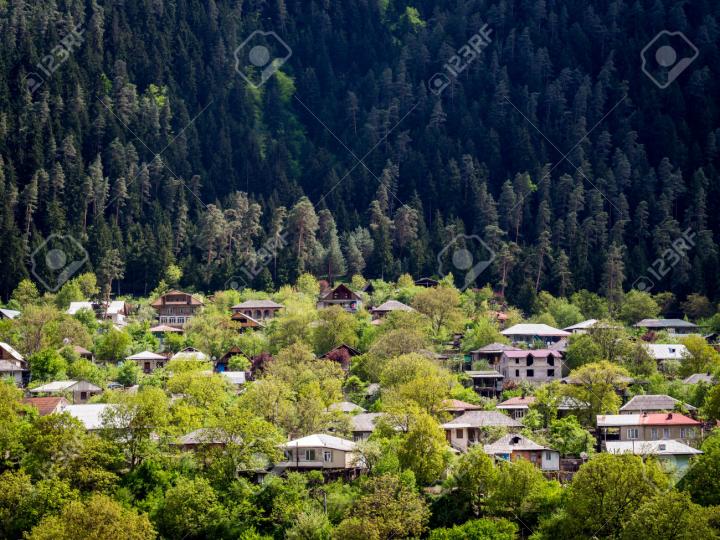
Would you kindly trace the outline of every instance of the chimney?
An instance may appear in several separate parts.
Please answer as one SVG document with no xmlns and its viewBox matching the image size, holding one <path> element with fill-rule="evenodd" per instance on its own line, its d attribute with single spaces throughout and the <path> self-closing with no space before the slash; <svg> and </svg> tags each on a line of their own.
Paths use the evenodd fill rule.
<svg viewBox="0 0 720 540">
<path fill-rule="evenodd" d="M 673 414 L 672 413 L 668 413 L 667 418 L 665 419 L 670 420 L 673 418 Z"/>
</svg>

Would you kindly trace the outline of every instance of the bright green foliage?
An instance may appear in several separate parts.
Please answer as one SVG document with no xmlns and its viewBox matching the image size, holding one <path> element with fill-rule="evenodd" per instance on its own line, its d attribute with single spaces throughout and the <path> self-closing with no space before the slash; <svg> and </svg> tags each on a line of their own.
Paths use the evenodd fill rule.
<svg viewBox="0 0 720 540">
<path fill-rule="evenodd" d="M 482 518 L 484 519 L 471 520 L 461 525 L 457 525 L 451 528 L 444 528 L 432 530 L 429 536 L 429 540 L 513 540 L 515 539 L 519 529 L 518 525 L 506 519 L 498 519 Z"/>
<path fill-rule="evenodd" d="M 218 499 L 216 492 L 206 479 L 200 477 L 193 479 L 180 478 L 176 485 L 169 489 L 165 495 L 163 503 L 157 511 L 156 518 L 161 534 L 169 538 L 177 538 L 198 539 L 218 536 L 218 532 L 226 526 L 227 510 Z"/>
<path fill-rule="evenodd" d="M 593 451 L 595 440 L 591 433 L 584 429 L 582 427 L 575 416 L 568 416 L 564 418 L 551 421 L 548 437 L 551 447 L 559 451 L 563 456 L 567 455 L 578 456 L 583 453 L 590 455 Z"/>
<path fill-rule="evenodd" d="M 73 501 L 64 506 L 59 515 L 52 515 L 43 519 L 27 536 L 28 540 L 117 540 L 121 538 L 125 540 L 151 540 L 155 538 L 155 532 L 147 516 L 138 513 L 134 510 L 124 508 L 112 499 L 103 495 L 94 495 L 85 501 Z"/>
<path fill-rule="evenodd" d="M 28 359 L 35 381 L 48 381 L 62 379 L 66 378 L 68 366 L 67 361 L 55 349 L 44 349 L 30 356 Z"/>
</svg>

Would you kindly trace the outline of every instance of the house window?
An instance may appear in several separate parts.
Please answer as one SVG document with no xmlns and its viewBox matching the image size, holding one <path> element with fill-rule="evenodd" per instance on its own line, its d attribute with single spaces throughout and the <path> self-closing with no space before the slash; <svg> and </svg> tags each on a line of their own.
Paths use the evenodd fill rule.
<svg viewBox="0 0 720 540">
<path fill-rule="evenodd" d="M 550 366 L 554 366 L 554 358 L 552 356 L 548 356 L 547 360 L 547 364 Z"/>
<path fill-rule="evenodd" d="M 157 362 L 157 368 L 161 368 L 165 365 L 164 364 L 163 362 Z"/>
<path fill-rule="evenodd" d="M 663 428 L 663 438 L 665 439 L 669 439 L 670 437 L 670 429 L 668 428 Z"/>
<path fill-rule="evenodd" d="M 651 430 L 651 439 L 653 440 L 657 440 L 658 436 L 658 432 L 657 428 L 653 427 Z"/>
<path fill-rule="evenodd" d="M 683 439 L 694 438 L 694 430 L 691 428 L 681 428 L 680 433 L 680 438 Z"/>
<path fill-rule="evenodd" d="M 516 358 L 515 360 L 515 364 L 519 364 L 519 359 Z"/>
<path fill-rule="evenodd" d="M 534 370 L 532 369 L 528 369 L 526 372 L 527 377 L 534 377 Z"/>
<path fill-rule="evenodd" d="M 630 439 L 638 439 L 639 437 L 639 432 L 638 428 L 628 428 L 627 431 L 627 438 Z"/>
<path fill-rule="evenodd" d="M 533 365 L 534 361 L 532 355 L 528 355 L 527 357 L 527 361 L 526 365 L 529 366 Z"/>
<path fill-rule="evenodd" d="M 323 455 L 324 459 L 324 462 L 329 463 L 333 461 L 333 455 L 332 451 L 325 450 Z"/>
<path fill-rule="evenodd" d="M 515 376 L 518 377 L 520 376 L 520 372 L 517 368 L 515 371 Z"/>
<path fill-rule="evenodd" d="M 289 461 L 293 460 L 293 451 L 291 450 L 285 450 L 284 455 L 285 453 L 285 459 Z"/>
<path fill-rule="evenodd" d="M 463 429 L 456 429 L 456 438 L 459 439 L 463 439 L 464 433 L 463 434 Z"/>
<path fill-rule="evenodd" d="M 548 369 L 547 373 L 548 377 L 554 377 L 555 373 L 555 370 L 553 369 Z"/>
<path fill-rule="evenodd" d="M 84 392 L 84 391 L 80 393 L 80 399 L 82 400 L 86 400 L 87 398 L 87 392 Z"/>
<path fill-rule="evenodd" d="M 546 462 L 547 461 L 551 461 L 552 459 L 552 453 L 548 451 L 547 451 L 545 452 L 544 453 Z"/>
<path fill-rule="evenodd" d="M 306 449 L 305 452 L 305 460 L 308 461 L 315 461 L 316 457 L 315 449 Z"/>
</svg>

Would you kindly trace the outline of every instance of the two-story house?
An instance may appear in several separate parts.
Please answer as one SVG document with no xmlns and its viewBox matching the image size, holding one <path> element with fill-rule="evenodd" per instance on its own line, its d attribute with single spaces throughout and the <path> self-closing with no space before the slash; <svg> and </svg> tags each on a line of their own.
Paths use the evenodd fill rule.
<svg viewBox="0 0 720 540">
<path fill-rule="evenodd" d="M 264 300 L 249 300 L 233 306 L 231 308 L 234 320 L 235 315 L 244 315 L 260 322 L 273 318 L 284 306 L 271 300 L 262 299 Z"/>
<path fill-rule="evenodd" d="M 541 445 L 517 433 L 512 433 L 504 436 L 493 443 L 484 445 L 484 452 L 498 460 L 503 460 L 513 462 L 522 459 L 529 461 L 538 468 L 544 471 L 558 471 L 560 468 L 560 455 L 558 451 Z"/>
<path fill-rule="evenodd" d="M 354 313 L 360 310 L 363 302 L 361 296 L 342 283 L 341 284 L 321 295 L 317 305 L 318 309 L 326 308 L 337 305 L 349 312 Z"/>
<path fill-rule="evenodd" d="M 570 336 L 570 332 L 558 329 L 545 324 L 522 323 L 514 325 L 507 329 L 500 332 L 504 336 L 511 340 L 513 344 L 522 343 L 528 346 L 532 346 L 538 342 L 542 342 L 547 346 Z"/>
<path fill-rule="evenodd" d="M 668 413 L 651 413 L 635 414 L 597 415 L 597 427 L 603 441 L 619 440 L 624 441 L 642 441 L 677 440 L 689 444 L 700 441 L 702 437 L 702 423 L 682 414 L 670 412 Z"/>
<path fill-rule="evenodd" d="M 157 311 L 160 324 L 178 327 L 182 327 L 185 323 L 193 317 L 204 304 L 191 294 L 176 290 L 171 290 L 154 301 L 149 305 Z"/>
<path fill-rule="evenodd" d="M 29 381 L 30 373 L 27 362 L 21 354 L 10 345 L 4 342 L 0 342 L 0 378 L 12 378 L 17 386 L 25 386 Z"/>
<path fill-rule="evenodd" d="M 447 442 L 454 448 L 460 451 L 467 451 L 469 447 L 483 441 L 484 436 L 483 432 L 485 428 L 502 427 L 520 429 L 524 426 L 522 423 L 498 411 L 469 411 L 440 426 L 445 430 Z"/>
<path fill-rule="evenodd" d="M 551 382 L 562 378 L 562 353 L 556 350 L 544 349 L 537 349 L 533 350 L 509 350 L 503 352 L 499 363 L 498 370 L 506 380 L 517 382 L 524 381 L 535 383 Z"/>
<path fill-rule="evenodd" d="M 284 452 L 284 459 L 276 464 L 276 468 L 284 470 L 290 469 L 295 470 L 351 470 L 364 468 L 358 459 L 355 442 L 326 434 L 315 434 L 290 441 L 280 446 Z"/>
</svg>

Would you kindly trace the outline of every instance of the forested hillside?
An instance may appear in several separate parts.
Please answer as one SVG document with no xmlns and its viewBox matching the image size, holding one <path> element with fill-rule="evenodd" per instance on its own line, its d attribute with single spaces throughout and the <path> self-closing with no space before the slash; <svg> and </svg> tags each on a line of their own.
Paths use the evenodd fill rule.
<svg viewBox="0 0 720 540">
<path fill-rule="evenodd" d="M 515 304 L 526 308 L 540 289 L 563 295 L 584 288 L 611 295 L 628 288 L 689 227 L 696 244 L 654 288 L 682 296 L 693 291 L 719 300 L 717 237 L 720 221 L 713 210 L 720 203 L 718 175 L 719 3 L 708 0 L 567 0 L 439 1 L 359 0 L 325 1 L 155 0 L 27 2 L 0 1 L 0 228 L 0 293 L 4 299 L 31 270 L 30 254 L 52 233 L 70 234 L 83 244 L 91 257 L 86 268 L 114 280 L 114 291 L 148 294 L 171 262 L 184 268 L 183 286 L 205 291 L 223 287 L 269 238 L 285 237 L 287 245 L 253 283 L 258 288 L 287 282 L 306 269 L 330 278 L 361 272 L 367 277 L 439 274 L 437 254 L 460 233 L 479 236 L 497 256 L 476 282 L 499 284 Z M 699 57 L 665 90 L 642 73 L 640 52 L 663 29 L 683 32 L 699 50 Z M 257 29 L 276 32 L 292 50 L 292 56 L 266 84 L 254 89 L 236 72 L 234 50 Z M 426 83 L 485 23 L 490 30 L 490 44 L 438 97 Z M 78 43 L 46 76 L 36 67 L 78 25 Z M 32 73 L 43 75 L 40 87 L 33 87 Z"/>
</svg>

